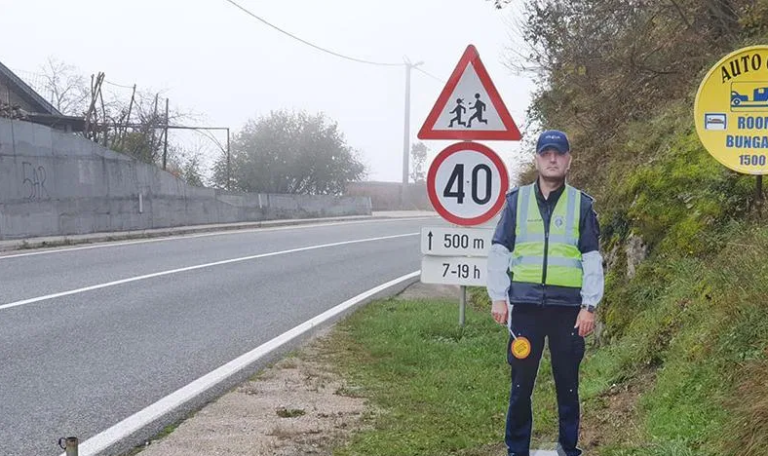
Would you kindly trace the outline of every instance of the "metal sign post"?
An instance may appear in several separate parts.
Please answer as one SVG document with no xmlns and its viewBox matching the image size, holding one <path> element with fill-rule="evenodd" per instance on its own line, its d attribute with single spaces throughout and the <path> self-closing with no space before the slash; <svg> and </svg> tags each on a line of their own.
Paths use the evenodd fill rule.
<svg viewBox="0 0 768 456">
<path fill-rule="evenodd" d="M 459 324 L 461 328 L 464 328 L 465 322 L 465 312 L 467 300 L 467 291 L 466 286 L 461 286 L 461 294 L 459 312 Z"/>
</svg>

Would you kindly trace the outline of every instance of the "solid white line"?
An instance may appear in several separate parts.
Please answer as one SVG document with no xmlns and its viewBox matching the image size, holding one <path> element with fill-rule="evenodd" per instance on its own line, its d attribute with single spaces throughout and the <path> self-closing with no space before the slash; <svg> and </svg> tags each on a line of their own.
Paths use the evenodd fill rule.
<svg viewBox="0 0 768 456">
<path fill-rule="evenodd" d="M 418 220 L 433 217 L 426 217 L 420 216 L 416 217 L 392 218 L 368 220 L 357 220 L 340 222 L 315 223 L 303 225 L 296 225 L 288 226 L 224 230 L 206 233 L 182 235 L 166 235 L 155 238 L 149 239 L 122 241 L 98 241 L 98 244 L 76 247 L 56 247 L 48 249 L 22 253 L 5 255 L 0 254 L 0 261 L 7 259 L 32 256 L 105 248 L 124 246 L 128 245 L 175 241 L 180 240 L 217 236 L 244 234 L 258 232 L 269 232 L 278 231 L 328 227 L 333 226 L 372 223 Z"/>
<path fill-rule="evenodd" d="M 280 335 L 181 388 L 113 426 L 83 442 L 79 447 L 80 454 L 86 456 L 95 455 L 125 438 L 152 422 L 175 409 L 250 365 L 277 348 L 346 310 L 372 296 L 391 287 L 420 275 L 420 271 L 415 271 L 362 293 L 303 323 Z"/>
<path fill-rule="evenodd" d="M 23 300 L 1 305 L 0 310 L 2 310 L 57 298 L 91 291 L 138 281 L 174 274 L 223 265 L 281 255 L 339 246 L 368 242 L 393 239 L 418 235 L 420 233 L 408 233 L 405 234 L 348 241 L 317 245 L 286 250 L 254 255 L 209 263 L 153 273 L 100 284 L 67 291 L 47 295 Z"/>
</svg>

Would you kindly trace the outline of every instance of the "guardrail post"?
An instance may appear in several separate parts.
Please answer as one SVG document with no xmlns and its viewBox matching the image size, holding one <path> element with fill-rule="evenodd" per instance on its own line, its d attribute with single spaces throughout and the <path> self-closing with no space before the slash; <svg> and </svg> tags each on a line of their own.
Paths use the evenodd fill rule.
<svg viewBox="0 0 768 456">
<path fill-rule="evenodd" d="M 79 440 L 75 437 L 61 437 L 58 442 L 60 447 L 65 450 L 67 456 L 78 456 L 78 450 Z"/>
</svg>

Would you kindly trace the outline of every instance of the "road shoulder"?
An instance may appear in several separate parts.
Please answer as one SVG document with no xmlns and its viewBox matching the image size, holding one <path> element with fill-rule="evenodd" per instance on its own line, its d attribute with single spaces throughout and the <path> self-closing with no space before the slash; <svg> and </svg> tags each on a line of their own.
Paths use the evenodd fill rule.
<svg viewBox="0 0 768 456">
<path fill-rule="evenodd" d="M 55 236 L 5 240 L 0 241 L 0 255 L 21 251 L 57 248 L 77 245 L 172 237 L 176 237 L 199 234 L 266 228 L 285 227 L 316 224 L 346 222 L 361 222 L 375 220 L 436 217 L 433 212 L 421 211 L 393 211 L 389 212 L 375 212 L 369 216 L 356 216 L 301 219 L 290 219 L 223 224 L 200 225 L 129 231 L 96 233 L 76 235 Z"/>
</svg>

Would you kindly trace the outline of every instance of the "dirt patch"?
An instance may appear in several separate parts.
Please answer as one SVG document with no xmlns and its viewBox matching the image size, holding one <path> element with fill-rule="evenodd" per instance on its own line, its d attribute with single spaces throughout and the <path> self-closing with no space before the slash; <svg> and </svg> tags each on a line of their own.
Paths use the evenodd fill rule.
<svg viewBox="0 0 768 456">
<path fill-rule="evenodd" d="M 331 455 L 334 447 L 344 442 L 353 433 L 367 428 L 376 412 L 361 395 L 358 388 L 348 383 L 333 370 L 329 354 L 334 350 L 328 343 L 329 330 L 324 330 L 294 356 L 288 357 L 259 373 L 256 377 L 216 400 L 182 423 L 171 433 L 149 444 L 140 452 L 140 456 L 187 456 L 195 454 L 245 456 Z M 399 295 L 399 299 L 458 298 L 459 287 L 422 284 L 418 281 Z"/>
<path fill-rule="evenodd" d="M 317 339 L 298 356 L 284 359 L 261 373 L 257 378 L 247 382 L 204 408 L 162 440 L 154 442 L 141 452 L 141 456 L 187 456 L 193 454 L 218 454 L 251 456 L 312 454 L 329 456 L 334 445 L 347 437 L 351 431 L 365 427 L 365 400 L 355 396 L 353 388 L 321 362 L 311 360 L 319 358 L 318 347 L 324 339 Z"/>
<path fill-rule="evenodd" d="M 655 381 L 655 371 L 647 371 L 621 384 L 615 384 L 584 408 L 580 436 L 580 447 L 586 451 L 596 449 L 605 444 L 618 445 L 630 444 L 638 441 L 640 429 L 637 408 L 639 397 L 651 388 Z"/>
</svg>

